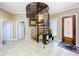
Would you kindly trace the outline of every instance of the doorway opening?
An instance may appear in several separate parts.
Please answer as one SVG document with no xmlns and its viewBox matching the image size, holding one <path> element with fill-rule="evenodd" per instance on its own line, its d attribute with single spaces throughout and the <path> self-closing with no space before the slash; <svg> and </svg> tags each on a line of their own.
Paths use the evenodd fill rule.
<svg viewBox="0 0 79 59">
<path fill-rule="evenodd" d="M 17 22 L 16 35 L 17 40 L 24 39 L 25 37 L 25 24 L 22 20 L 21 22 Z"/>
<path fill-rule="evenodd" d="M 2 22 L 2 43 L 3 45 L 10 41 L 11 41 L 12 37 L 12 35 L 11 28 L 12 30 L 11 22 L 8 20 L 6 20 Z"/>
</svg>

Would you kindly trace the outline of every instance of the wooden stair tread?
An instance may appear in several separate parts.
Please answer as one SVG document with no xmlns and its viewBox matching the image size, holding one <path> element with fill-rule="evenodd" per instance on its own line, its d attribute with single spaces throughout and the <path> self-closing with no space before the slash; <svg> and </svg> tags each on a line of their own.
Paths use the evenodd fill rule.
<svg viewBox="0 0 79 59">
<path fill-rule="evenodd" d="M 46 25 L 38 25 L 41 26 L 48 26 Z"/>
<path fill-rule="evenodd" d="M 48 22 L 38 22 L 38 24 L 46 23 Z"/>
<path fill-rule="evenodd" d="M 49 29 L 47 28 L 38 28 L 41 29 Z"/>
</svg>

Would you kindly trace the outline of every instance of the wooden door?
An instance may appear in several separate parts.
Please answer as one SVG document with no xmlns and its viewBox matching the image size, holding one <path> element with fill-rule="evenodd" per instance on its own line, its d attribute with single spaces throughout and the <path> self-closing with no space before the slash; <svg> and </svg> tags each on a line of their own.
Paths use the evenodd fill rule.
<svg viewBox="0 0 79 59">
<path fill-rule="evenodd" d="M 73 45 L 76 45 L 76 15 L 72 15 L 74 16 L 70 16 L 62 17 L 62 41 L 65 43 Z"/>
</svg>

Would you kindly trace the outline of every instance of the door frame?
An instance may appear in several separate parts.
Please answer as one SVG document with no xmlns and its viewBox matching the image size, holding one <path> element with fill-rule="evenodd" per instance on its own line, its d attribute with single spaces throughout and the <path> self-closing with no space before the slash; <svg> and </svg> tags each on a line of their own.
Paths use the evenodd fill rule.
<svg viewBox="0 0 79 59">
<path fill-rule="evenodd" d="M 26 33 L 25 28 L 25 22 L 23 21 L 16 21 L 16 40 L 18 40 L 17 36 L 18 26 L 19 23 L 24 23 L 24 40 L 25 38 L 25 31 Z"/>
<path fill-rule="evenodd" d="M 73 45 L 76 45 L 76 36 L 77 38 L 76 33 L 76 26 L 77 28 L 76 23 L 77 23 L 76 20 L 77 16 L 76 18 L 77 15 L 68 15 L 70 16 L 66 16 L 62 17 L 62 42 L 64 42 L 64 18 L 74 17 L 73 18 L 73 19 L 72 23 L 75 23 L 71 25 L 73 26 L 73 39 L 72 37 L 73 40 L 72 41 Z M 67 38 L 69 38 L 68 36 Z"/>
<path fill-rule="evenodd" d="M 3 19 L 1 23 L 1 41 L 3 44 L 3 38 L 4 36 L 3 31 L 4 33 L 3 28 L 3 26 L 6 21 L 8 25 L 9 22 L 10 26 L 10 40 L 8 41 L 11 41 L 13 37 L 12 29 L 11 26 L 12 26 L 11 21 L 7 19 Z"/>
</svg>

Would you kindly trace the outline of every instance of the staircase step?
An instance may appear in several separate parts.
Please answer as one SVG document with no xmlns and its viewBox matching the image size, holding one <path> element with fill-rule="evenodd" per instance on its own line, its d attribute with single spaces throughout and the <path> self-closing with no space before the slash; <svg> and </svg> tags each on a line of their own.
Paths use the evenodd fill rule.
<svg viewBox="0 0 79 59">
<path fill-rule="evenodd" d="M 38 25 L 41 26 L 48 26 L 46 25 Z"/>
<path fill-rule="evenodd" d="M 49 30 L 47 29 L 39 29 L 39 31 L 44 30 Z"/>
<path fill-rule="evenodd" d="M 38 22 L 38 24 L 47 24 L 47 22 Z"/>
<path fill-rule="evenodd" d="M 44 30 L 49 28 L 38 28 L 40 29 L 44 29 Z"/>
</svg>

